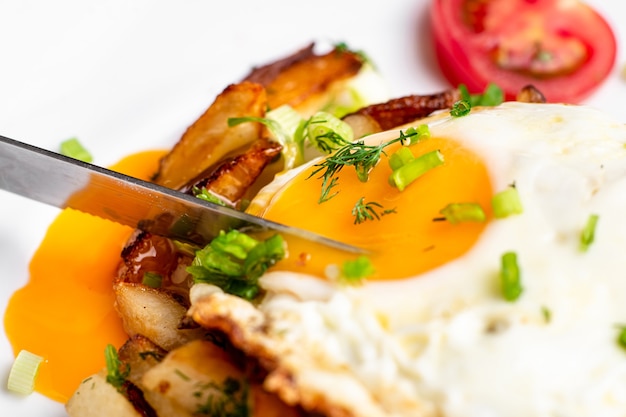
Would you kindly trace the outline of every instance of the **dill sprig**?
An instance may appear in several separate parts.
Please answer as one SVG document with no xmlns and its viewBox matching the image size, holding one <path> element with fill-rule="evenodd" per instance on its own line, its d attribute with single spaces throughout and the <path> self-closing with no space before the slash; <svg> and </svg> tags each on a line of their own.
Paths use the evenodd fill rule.
<svg viewBox="0 0 626 417">
<path fill-rule="evenodd" d="M 384 209 L 382 205 L 379 203 L 371 201 L 366 203 L 364 201 L 364 196 L 357 201 L 352 211 L 352 214 L 355 218 L 354 224 L 359 224 L 368 220 L 379 220 L 382 216 L 396 212 L 395 208 L 391 209 Z"/>
<path fill-rule="evenodd" d="M 362 182 L 368 182 L 370 171 L 379 163 L 382 154 L 386 155 L 384 149 L 393 144 L 399 142 L 404 145 L 408 145 L 416 143 L 420 137 L 428 137 L 429 133 L 420 127 L 418 129 L 411 127 L 404 132 L 400 130 L 400 137 L 378 145 L 366 145 L 363 140 L 348 143 L 337 149 L 335 153 L 325 158 L 323 162 L 315 165 L 316 169 L 310 174 L 308 178 L 313 177 L 321 173 L 317 178 L 322 180 L 322 187 L 320 197 L 318 201 L 320 204 L 329 200 L 337 194 L 337 190 L 331 194 L 331 190 L 338 185 L 338 173 L 346 166 L 351 166 L 355 169 L 358 179 Z"/>
<path fill-rule="evenodd" d="M 400 140 L 400 138 L 374 146 L 365 144 L 362 140 L 342 146 L 332 155 L 328 157 L 322 162 L 315 165 L 316 169 L 310 174 L 309 179 L 321 172 L 321 175 L 317 178 L 322 179 L 322 187 L 320 197 L 318 201 L 320 204 L 329 200 L 337 194 L 337 192 L 330 193 L 332 189 L 337 186 L 338 174 L 345 166 L 351 166 L 355 168 L 358 179 L 362 182 L 366 182 L 369 177 L 369 173 L 376 165 L 379 161 L 382 154 L 385 154 L 384 148 Z"/>
</svg>

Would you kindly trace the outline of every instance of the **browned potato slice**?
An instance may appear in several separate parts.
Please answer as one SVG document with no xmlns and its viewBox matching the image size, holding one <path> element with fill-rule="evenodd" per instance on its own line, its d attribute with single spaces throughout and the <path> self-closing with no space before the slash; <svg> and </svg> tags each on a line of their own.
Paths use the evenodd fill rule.
<svg viewBox="0 0 626 417">
<path fill-rule="evenodd" d="M 201 188 L 205 188 L 227 202 L 232 206 L 237 207 L 243 197 L 249 193 L 254 183 L 261 175 L 266 166 L 280 154 L 282 147 L 279 143 L 263 138 L 255 141 L 246 151 L 235 157 L 226 161 L 201 180 L 183 188 L 182 191 L 190 193 L 194 187 Z"/>
<path fill-rule="evenodd" d="M 392 99 L 386 102 L 368 106 L 344 117 L 344 121 L 350 125 L 354 131 L 355 137 L 361 137 L 370 134 L 394 128 L 417 120 L 425 117 L 437 110 L 447 109 L 452 107 L 454 103 L 460 99 L 460 93 L 458 89 L 450 89 L 442 92 L 428 95 L 413 95 Z"/>
<path fill-rule="evenodd" d="M 178 328 L 186 314 L 186 307 L 179 303 L 169 293 L 134 283 L 119 282 L 114 285 L 114 290 L 116 297 L 116 308 L 122 320 L 125 331 L 131 336 L 138 335 L 143 335 L 162 348 L 168 351 L 180 346 L 190 341 L 204 336 L 205 330 L 200 328 L 184 329 Z"/>
<path fill-rule="evenodd" d="M 244 80 L 261 83 L 266 88 L 269 108 L 274 109 L 286 103 L 304 115 L 309 115 L 325 106 L 343 86 L 346 81 L 356 75 L 363 66 L 363 60 L 359 55 L 344 48 L 336 48 L 328 53 L 321 55 L 316 55 L 313 51 L 313 45 L 297 52 L 291 56 L 273 63 L 254 69 Z"/>
<path fill-rule="evenodd" d="M 142 335 L 136 335 L 129 338 L 119 350 L 118 355 L 120 361 L 129 366 L 130 372 L 126 379 L 139 386 L 141 379 L 146 372 L 165 358 L 167 352 Z"/>
<path fill-rule="evenodd" d="M 125 396 L 118 392 L 116 388 L 106 382 L 106 372 L 104 370 L 83 380 L 73 395 L 66 404 L 66 411 L 70 417 L 108 417 L 112 416 L 121 417 L 143 417 L 135 409 Z"/>
<path fill-rule="evenodd" d="M 244 415 L 263 417 L 295 417 L 303 415 L 299 409 L 287 406 L 274 395 L 267 392 L 258 384 L 247 384 L 242 370 L 243 364 L 237 363 L 234 356 L 211 342 L 200 340 L 189 343 L 169 353 L 163 361 L 146 372 L 141 382 L 146 397 L 160 416 L 175 415 L 150 400 L 157 394 L 162 396 L 162 405 L 178 410 L 176 416 L 199 415 L 224 415 L 218 411 L 231 410 L 237 406 L 250 411 Z"/>
<path fill-rule="evenodd" d="M 141 335 L 137 335 L 128 339 L 126 343 L 119 349 L 118 356 L 123 363 L 128 366 L 130 371 L 126 379 L 142 391 L 143 398 L 153 409 L 158 411 L 158 416 L 174 416 L 178 417 L 191 416 L 189 412 L 180 407 L 169 399 L 163 396 L 160 392 L 147 390 L 142 386 L 142 379 L 145 373 L 158 364 L 164 359 L 168 353 Z"/>
<path fill-rule="evenodd" d="M 249 116 L 262 117 L 267 106 L 265 89 L 260 85 L 248 81 L 228 86 L 215 100 L 211 106 L 188 128 L 174 148 L 162 159 L 159 171 L 154 179 L 156 183 L 174 189 L 178 189 L 196 176 L 231 152 L 247 144 L 260 137 L 263 127 L 257 123 L 244 123 L 230 128 L 227 123 L 229 118 Z"/>
<path fill-rule="evenodd" d="M 159 393 L 180 408 L 191 414 L 201 410 L 212 402 L 216 406 L 229 404 L 246 406 L 247 402 L 246 387 L 243 381 L 243 373 L 232 361 L 231 357 L 225 351 L 208 341 L 198 340 L 189 343 L 169 353 L 163 361 L 146 372 L 143 377 L 141 385 L 148 391 Z M 232 392 L 227 391 L 230 385 Z M 161 414 L 159 409 L 157 413 Z"/>
</svg>

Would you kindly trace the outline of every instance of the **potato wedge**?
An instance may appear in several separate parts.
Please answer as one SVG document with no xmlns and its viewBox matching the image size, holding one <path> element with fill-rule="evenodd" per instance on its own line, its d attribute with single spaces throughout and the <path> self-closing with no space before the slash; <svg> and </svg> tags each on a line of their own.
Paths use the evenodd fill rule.
<svg viewBox="0 0 626 417">
<path fill-rule="evenodd" d="M 353 129 L 355 137 L 361 137 L 407 124 L 416 121 L 429 115 L 434 111 L 451 108 L 456 101 L 460 100 L 461 96 L 458 89 L 449 89 L 438 93 L 426 95 L 413 95 L 392 99 L 386 102 L 370 105 L 362 108 L 355 112 L 345 116 L 343 120 L 350 125 Z"/>
<path fill-rule="evenodd" d="M 206 331 L 200 328 L 183 329 L 179 328 L 186 315 L 186 307 L 181 304 L 171 295 L 166 292 L 134 283 L 117 282 L 114 286 L 114 291 L 116 298 L 115 307 L 122 320 L 125 331 L 131 336 L 138 335 L 143 335 L 160 347 L 168 351 L 180 346 L 190 341 L 203 337 Z"/>
<path fill-rule="evenodd" d="M 142 379 L 145 373 L 161 362 L 168 353 L 143 336 L 137 335 L 128 339 L 126 343 L 118 350 L 118 357 L 123 363 L 128 366 L 130 371 L 127 377 L 128 382 L 129 381 L 142 391 L 143 398 L 152 408 L 157 415 L 162 416 L 173 416 L 180 417 L 191 416 L 191 414 L 157 391 L 146 390 L 142 383 Z"/>
<path fill-rule="evenodd" d="M 142 379 L 141 386 L 145 387 L 146 393 L 150 391 L 160 394 L 190 415 L 194 413 L 203 414 L 200 410 L 207 410 L 220 407 L 248 407 L 247 391 L 243 373 L 239 366 L 235 364 L 228 353 L 209 341 L 198 340 L 189 343 L 169 353 L 163 361 L 146 372 Z M 157 409 L 157 413 L 161 414 L 161 410 Z"/>
<path fill-rule="evenodd" d="M 265 138 L 257 140 L 245 151 L 233 158 L 225 161 L 210 173 L 199 181 L 184 187 L 181 191 L 191 193 L 194 187 L 205 188 L 231 206 L 238 207 L 243 197 L 249 194 L 253 185 L 262 174 L 267 165 L 281 154 L 282 146 L 278 143 Z"/>
<path fill-rule="evenodd" d="M 304 415 L 300 409 L 288 406 L 280 401 L 276 395 L 266 392 L 259 383 L 248 383 L 244 374 L 243 363 L 239 363 L 239 357 L 208 341 L 196 340 L 169 353 L 163 361 L 146 372 L 140 384 L 144 389 L 144 395 L 154 408 L 159 416 L 224 415 L 248 415 L 252 417 L 296 417 Z M 154 403 L 150 399 L 161 396 L 162 405 Z M 175 415 L 170 410 L 177 410 Z"/>
<path fill-rule="evenodd" d="M 332 101 L 348 80 L 355 76 L 363 66 L 364 62 L 361 56 L 344 48 L 334 48 L 330 52 L 320 55 L 314 54 L 313 49 L 313 44 L 282 60 L 255 69 L 243 80 L 261 83 L 266 88 L 269 108 L 273 109 L 285 104 L 289 105 L 304 115 L 310 115 L 322 108 Z"/>
<path fill-rule="evenodd" d="M 170 188 L 177 189 L 220 160 L 231 152 L 250 143 L 261 136 L 264 127 L 257 123 L 244 123 L 229 128 L 228 123 L 228 118 L 248 116 L 262 117 L 267 106 L 265 90 L 261 85 L 249 82 L 229 85 L 215 100 L 205 112 L 188 128 L 179 141 L 173 148 L 161 161 L 159 170 L 154 179 L 156 183 Z"/>
<path fill-rule="evenodd" d="M 142 335 L 136 335 L 129 338 L 119 350 L 118 355 L 119 360 L 128 366 L 130 371 L 126 379 L 139 386 L 142 377 L 148 370 L 155 366 L 163 360 L 167 354 L 167 352 Z"/>
<path fill-rule="evenodd" d="M 73 395 L 66 404 L 66 411 L 70 417 L 108 417 L 112 416 L 119 417 L 142 417 L 142 415 L 136 410 L 129 400 L 106 381 L 106 372 L 104 370 L 83 380 Z"/>
</svg>

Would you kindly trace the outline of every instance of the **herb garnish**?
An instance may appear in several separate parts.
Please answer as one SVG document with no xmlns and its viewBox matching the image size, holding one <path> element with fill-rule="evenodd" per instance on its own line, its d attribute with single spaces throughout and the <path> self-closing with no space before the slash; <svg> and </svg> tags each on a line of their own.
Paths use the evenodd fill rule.
<svg viewBox="0 0 626 417">
<path fill-rule="evenodd" d="M 450 203 L 439 212 L 445 217 L 441 218 L 437 218 L 434 220 L 446 220 L 452 224 L 456 224 L 464 222 L 483 222 L 486 220 L 486 216 L 481 206 L 476 203 Z"/>
<path fill-rule="evenodd" d="M 344 262 L 341 269 L 340 279 L 344 282 L 351 284 L 361 283 L 366 278 L 374 274 L 375 270 L 370 260 L 367 256 L 362 255 L 353 260 L 349 260 Z"/>
<path fill-rule="evenodd" d="M 113 386 L 120 392 L 124 393 L 124 388 L 127 378 L 130 373 L 130 366 L 121 362 L 116 349 L 111 343 L 105 347 L 105 359 L 107 372 L 106 381 Z"/>
<path fill-rule="evenodd" d="M 318 201 L 320 204 L 329 200 L 337 194 L 337 192 L 331 193 L 332 189 L 337 186 L 338 174 L 344 167 L 351 166 L 355 169 L 358 179 L 362 182 L 367 182 L 370 171 L 380 162 L 381 155 L 386 154 L 384 150 L 387 147 L 398 142 L 409 145 L 417 142 L 421 135 L 429 135 L 427 127 L 426 129 L 419 127 L 418 129 L 414 128 L 407 129 L 406 132 L 400 132 L 400 137 L 378 145 L 366 145 L 362 139 L 353 143 L 349 143 L 337 149 L 335 153 L 325 158 L 323 162 L 315 165 L 316 169 L 307 178 L 311 178 L 321 173 L 317 178 L 322 180 L 322 188 L 320 197 Z"/>
<path fill-rule="evenodd" d="M 273 265 L 285 256 L 284 241 L 280 235 L 275 235 L 263 241 L 260 241 L 237 230 L 232 230 L 227 233 L 223 231 L 204 248 L 197 252 L 191 266 L 187 267 L 187 271 L 192 275 L 196 283 L 201 282 L 216 285 L 228 293 L 236 295 L 249 300 L 254 298 L 259 293 L 258 278 L 262 276 L 269 267 Z"/>
<path fill-rule="evenodd" d="M 93 161 L 93 157 L 91 154 L 82 144 L 77 138 L 71 138 L 62 142 L 60 146 L 60 153 L 65 156 L 85 162 L 90 163 Z"/>
<path fill-rule="evenodd" d="M 521 284 L 521 275 L 517 260 L 517 254 L 514 252 L 507 252 L 501 256 L 501 263 L 500 278 L 502 294 L 506 301 L 513 301 L 517 300 L 523 291 L 523 288 Z"/>
<path fill-rule="evenodd" d="M 193 186 L 192 191 L 193 195 L 198 198 L 209 202 L 223 206 L 226 206 L 226 202 L 220 198 L 216 195 L 212 193 L 205 187 L 200 188 Z"/>
<path fill-rule="evenodd" d="M 489 83 L 485 88 L 482 94 L 470 94 L 466 85 L 460 84 L 458 88 L 461 94 L 461 98 L 469 103 L 471 107 L 480 106 L 496 106 L 500 104 L 504 101 L 504 94 L 502 89 L 494 83 Z"/>
<path fill-rule="evenodd" d="M 201 398 L 206 395 L 203 403 L 199 404 L 194 415 L 220 416 L 223 417 L 249 417 L 250 411 L 248 404 L 248 396 L 249 390 L 247 384 L 228 376 L 221 385 L 213 382 L 203 384 L 192 394 L 196 397 Z"/>
<path fill-rule="evenodd" d="M 471 109 L 471 105 L 468 101 L 462 100 L 458 100 L 460 101 L 455 102 L 452 107 L 450 111 L 450 115 L 454 117 L 460 117 L 465 116 L 470 113 Z"/>
<path fill-rule="evenodd" d="M 493 196 L 491 201 L 494 218 L 504 218 L 513 215 L 520 214 L 523 212 L 523 208 L 519 194 L 515 185 L 511 185 L 506 189 L 497 193 Z"/>
<path fill-rule="evenodd" d="M 626 349 L 626 325 L 618 325 L 616 326 L 619 331 L 617 339 L 618 344 L 621 348 Z"/>
<path fill-rule="evenodd" d="M 595 231 L 596 227 L 599 217 L 597 214 L 591 214 L 588 218 L 587 222 L 581 234 L 580 244 L 580 248 L 583 252 L 588 250 L 589 246 L 593 243 L 595 236 Z"/>
<path fill-rule="evenodd" d="M 352 210 L 352 215 L 355 217 L 354 224 L 359 224 L 368 220 L 379 220 L 382 216 L 396 212 L 395 208 L 391 209 L 383 209 L 383 206 L 379 203 L 371 201 L 366 203 L 364 201 L 365 197 L 361 197 L 357 202 Z"/>
</svg>

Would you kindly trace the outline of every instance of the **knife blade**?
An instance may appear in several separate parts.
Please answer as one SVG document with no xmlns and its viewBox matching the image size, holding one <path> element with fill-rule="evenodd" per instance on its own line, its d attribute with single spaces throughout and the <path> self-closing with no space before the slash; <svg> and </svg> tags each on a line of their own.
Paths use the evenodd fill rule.
<svg viewBox="0 0 626 417">
<path fill-rule="evenodd" d="M 0 136 L 0 188 L 27 198 L 61 208 L 71 208 L 125 225 L 177 240 L 201 245 L 205 245 L 222 231 L 236 229 L 246 232 L 276 232 L 351 253 L 365 253 L 363 249 L 334 240 L 312 232 L 271 221 L 200 199 L 190 195 L 59 154 L 42 148 Z"/>
</svg>

